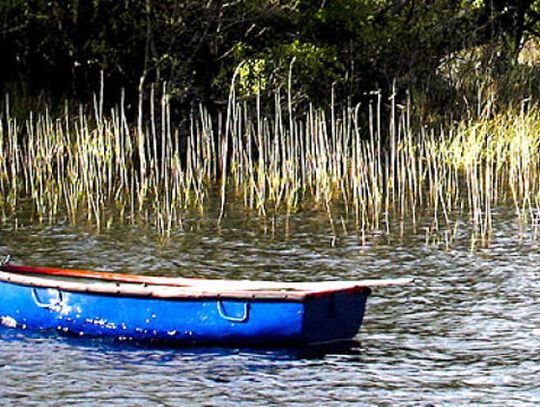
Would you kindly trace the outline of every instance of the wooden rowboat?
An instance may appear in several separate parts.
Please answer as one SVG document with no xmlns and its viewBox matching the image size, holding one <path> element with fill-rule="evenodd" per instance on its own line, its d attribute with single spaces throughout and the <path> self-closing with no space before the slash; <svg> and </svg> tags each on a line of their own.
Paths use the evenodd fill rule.
<svg viewBox="0 0 540 407">
<path fill-rule="evenodd" d="M 0 265 L 0 324 L 13 328 L 55 330 L 74 335 L 103 336 L 126 340 L 161 341 L 180 343 L 209 343 L 255 345 L 297 344 L 305 345 L 351 339 L 356 334 L 362 323 L 367 298 L 373 287 L 407 284 L 411 279 L 345 281 L 302 283 L 235 280 L 213 280 L 146 276 L 78 270 L 12 265 L 7 257 Z"/>
</svg>

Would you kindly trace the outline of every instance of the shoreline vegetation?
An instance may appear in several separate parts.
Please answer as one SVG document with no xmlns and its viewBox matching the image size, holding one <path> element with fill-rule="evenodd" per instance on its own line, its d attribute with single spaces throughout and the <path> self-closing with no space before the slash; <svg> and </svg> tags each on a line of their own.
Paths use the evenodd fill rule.
<svg viewBox="0 0 540 407">
<path fill-rule="evenodd" d="M 435 233 L 444 230 L 446 246 L 450 247 L 460 222 L 470 223 L 472 244 L 488 245 L 493 231 L 493 209 L 501 205 L 513 205 L 518 222 L 537 227 L 540 209 L 540 107 L 528 100 L 495 113 L 486 108 L 468 118 L 435 126 L 421 125 L 409 101 L 402 104 L 375 91 L 369 105 L 337 103 L 332 93 L 327 109 L 310 106 L 298 114 L 293 106 L 291 89 L 273 94 L 272 109 L 263 111 L 261 106 L 269 102 L 258 95 L 248 100 L 237 97 L 234 77 L 227 107 L 223 114 L 212 115 L 201 104 L 189 117 L 186 135 L 171 117 L 170 98 L 166 86 L 152 87 L 147 98 L 140 94 L 137 120 L 132 124 L 126 117 L 123 95 L 119 104 L 108 112 L 104 111 L 103 84 L 91 107 L 80 105 L 75 114 L 67 101 L 63 113 L 52 115 L 50 105 L 21 119 L 11 116 L 7 94 L 4 109 L 0 114 L 0 216 L 5 219 L 26 208 L 36 220 L 43 221 L 66 217 L 72 225 L 85 219 L 99 229 L 113 226 L 116 221 L 151 223 L 161 236 L 168 237 L 175 228 L 181 228 L 188 213 L 195 211 L 203 213 L 211 206 L 219 206 L 218 225 L 227 213 L 227 202 L 235 202 L 261 217 L 292 214 L 306 206 L 314 206 L 327 216 L 333 230 L 343 218 L 335 215 L 338 207 L 353 224 L 363 245 L 372 231 L 391 232 L 391 225 L 405 221 L 416 223 L 420 213 L 429 213 L 432 220 L 430 229 Z"/>
<path fill-rule="evenodd" d="M 88 223 L 100 230 L 122 223 L 149 224 L 165 239 L 193 219 L 212 218 L 218 225 L 237 208 L 262 223 L 316 208 L 333 232 L 356 233 L 362 246 L 372 235 L 387 235 L 410 226 L 426 231 L 426 240 L 438 240 L 451 247 L 465 229 L 472 246 L 487 246 L 496 231 L 496 213 L 513 208 L 519 227 L 536 236 L 540 228 L 540 2 L 531 0 L 404 1 L 400 0 L 286 1 L 254 1 L 222 2 L 203 0 L 48 1 L 44 2 L 6 1 L 0 8 L 0 47 L 3 59 L 0 69 L 0 220 L 27 218 L 42 222 Z"/>
</svg>

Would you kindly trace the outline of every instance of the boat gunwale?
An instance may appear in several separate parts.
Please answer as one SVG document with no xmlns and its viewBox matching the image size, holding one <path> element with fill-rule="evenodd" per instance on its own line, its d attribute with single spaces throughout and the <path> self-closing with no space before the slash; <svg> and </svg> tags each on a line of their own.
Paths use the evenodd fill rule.
<svg viewBox="0 0 540 407">
<path fill-rule="evenodd" d="M 41 267 L 22 266 L 10 264 L 1 264 L 0 269 L 0 281 L 39 288 L 47 288 L 75 292 L 128 297 L 126 296 L 162 299 L 221 299 L 299 301 L 330 295 L 340 292 L 354 293 L 370 287 L 408 284 L 414 280 L 411 279 L 376 280 L 307 282 L 303 283 L 241 280 L 215 280 L 175 277 L 146 276 L 85 270 L 64 269 Z M 98 282 L 68 281 L 51 278 L 51 276 L 75 279 L 90 279 Z"/>
<path fill-rule="evenodd" d="M 151 299 L 184 300 L 201 300 L 206 299 L 225 300 L 266 300 L 302 302 L 308 298 L 331 293 L 314 292 L 252 291 L 222 291 L 196 290 L 191 287 L 177 287 L 154 285 L 137 285 L 133 283 L 102 282 L 96 283 L 86 283 L 31 276 L 26 276 L 0 271 L 0 282 L 19 285 L 34 288 L 53 289 L 66 292 L 123 297 L 134 297 Z M 352 287 L 349 292 L 357 291 Z"/>
</svg>

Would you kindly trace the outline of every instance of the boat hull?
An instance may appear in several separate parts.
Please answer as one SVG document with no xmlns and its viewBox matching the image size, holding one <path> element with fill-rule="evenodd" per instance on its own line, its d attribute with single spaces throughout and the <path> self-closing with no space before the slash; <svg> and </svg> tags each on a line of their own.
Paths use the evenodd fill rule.
<svg viewBox="0 0 540 407">
<path fill-rule="evenodd" d="M 171 342 L 188 344 L 201 343 L 260 345 L 298 344 L 303 345 L 351 339 L 361 326 L 370 289 L 366 287 L 307 296 L 301 300 L 295 299 L 219 298 L 148 298 L 118 294 L 98 294 L 29 286 L 3 281 L 0 285 L 0 323 L 5 326 L 24 329 L 57 330 L 63 333 L 79 336 L 110 337 L 123 340 Z"/>
</svg>

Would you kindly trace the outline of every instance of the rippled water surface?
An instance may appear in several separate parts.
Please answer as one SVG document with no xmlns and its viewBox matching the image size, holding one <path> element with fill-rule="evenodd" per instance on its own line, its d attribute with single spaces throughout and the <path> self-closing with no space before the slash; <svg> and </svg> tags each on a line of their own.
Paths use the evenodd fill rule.
<svg viewBox="0 0 540 407">
<path fill-rule="evenodd" d="M 200 347 L 173 348 L 74 338 L 0 327 L 0 392 L 3 404 L 40 404 L 197 405 L 255 405 L 307 403 L 378 405 L 453 405 L 457 404 L 500 405 L 538 405 L 540 401 L 540 243 L 520 231 L 511 216 L 499 216 L 491 246 L 471 251 L 468 236 L 459 234 L 450 247 L 427 238 L 420 228 L 371 236 L 364 245 L 358 235 L 342 227 L 333 234 L 324 219 L 305 213 L 274 221 L 246 220 L 239 216 L 229 216 L 219 228 L 210 220 L 188 222 L 167 241 L 160 241 L 151 230 L 133 226 L 118 227 L 97 233 L 89 228 L 68 226 L 60 222 L 47 225 L 8 220 L 0 228 L 0 252 L 13 254 L 17 262 L 35 265 L 78 267 L 149 274 L 306 281 L 338 279 L 417 277 L 416 284 L 403 288 L 376 289 L 369 300 L 364 324 L 353 342 L 333 347 L 296 349 L 255 349 Z"/>
</svg>

